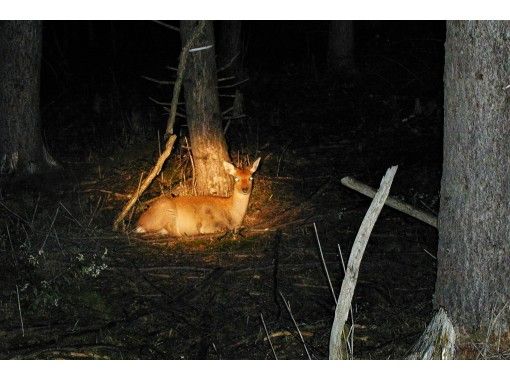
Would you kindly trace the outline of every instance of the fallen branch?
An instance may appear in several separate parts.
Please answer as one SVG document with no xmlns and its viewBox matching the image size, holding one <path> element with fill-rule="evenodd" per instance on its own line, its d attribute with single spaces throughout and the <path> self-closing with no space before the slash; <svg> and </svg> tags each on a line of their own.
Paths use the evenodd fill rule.
<svg viewBox="0 0 510 380">
<path fill-rule="evenodd" d="M 180 55 L 176 81 L 174 87 L 171 108 L 166 130 L 165 136 L 167 139 L 164 150 L 159 157 L 156 163 L 148 175 L 141 184 L 135 193 L 126 204 L 115 220 L 113 226 L 113 230 L 116 231 L 121 223 L 142 194 L 149 186 L 155 177 L 159 174 L 164 163 L 171 153 L 177 136 L 173 134 L 173 128 L 175 121 L 179 96 L 180 92 L 186 63 L 190 48 L 195 42 L 199 35 L 203 30 L 205 26 L 205 21 L 200 21 L 190 38 L 183 48 Z"/>
<path fill-rule="evenodd" d="M 419 210 L 408 204 L 397 199 L 393 197 L 388 197 L 386 201 L 386 205 L 392 208 L 404 213 L 417 219 L 436 228 L 436 230 L 438 226 L 437 221 L 437 217 L 428 213 Z M 366 196 L 373 198 L 376 192 L 373 188 L 358 181 L 351 177 L 345 177 L 341 179 L 341 183 L 345 186 L 353 190 L 357 191 Z"/>
<path fill-rule="evenodd" d="M 363 220 L 352 247 L 345 275 L 342 284 L 334 319 L 330 337 L 329 350 L 329 360 L 345 359 L 347 356 L 345 350 L 344 345 L 347 334 L 344 330 L 346 321 L 349 313 L 359 271 L 360 264 L 372 230 L 383 206 L 388 196 L 392 182 L 398 167 L 393 165 L 386 173 L 381 182 L 380 187 L 375 195 L 371 204 Z"/>
</svg>

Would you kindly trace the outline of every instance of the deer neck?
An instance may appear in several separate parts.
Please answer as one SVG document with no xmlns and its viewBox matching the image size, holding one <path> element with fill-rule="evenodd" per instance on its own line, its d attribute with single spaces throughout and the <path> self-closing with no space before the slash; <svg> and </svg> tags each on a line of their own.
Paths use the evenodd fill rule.
<svg viewBox="0 0 510 380">
<path fill-rule="evenodd" d="M 235 227 L 240 226 L 246 213 L 248 207 L 251 191 L 245 195 L 240 191 L 234 190 L 233 194 L 230 199 L 231 205 L 231 212 L 232 222 Z"/>
</svg>

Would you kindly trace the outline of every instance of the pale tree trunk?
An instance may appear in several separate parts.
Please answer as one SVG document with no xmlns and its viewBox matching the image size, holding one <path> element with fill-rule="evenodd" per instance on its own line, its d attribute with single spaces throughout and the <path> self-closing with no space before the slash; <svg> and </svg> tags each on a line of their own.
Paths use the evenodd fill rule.
<svg viewBox="0 0 510 380">
<path fill-rule="evenodd" d="M 510 110 L 509 106 L 510 52 L 510 21 L 452 21 L 447 23 L 445 66 L 445 120 L 443 173 L 441 185 L 441 204 L 439 218 L 438 272 L 436 285 L 435 304 L 445 308 L 457 329 L 467 332 L 479 332 L 495 334 L 510 332 Z"/>
<path fill-rule="evenodd" d="M 56 164 L 46 152 L 42 138 L 39 104 L 42 39 L 42 23 L 38 21 L 0 21 L 0 174 L 14 174 L 19 175 L 36 173 Z"/>
<path fill-rule="evenodd" d="M 328 48 L 328 65 L 331 71 L 350 74 L 354 69 L 354 60 L 353 56 L 354 40 L 353 21 L 343 20 L 330 21 L 329 27 Z"/>
<path fill-rule="evenodd" d="M 198 51 L 191 51 L 189 55 L 183 81 L 185 99 L 186 105 L 187 119 L 195 171 L 195 181 L 197 194 L 227 195 L 231 186 L 231 179 L 224 169 L 222 161 L 229 161 L 228 152 L 222 129 L 217 83 L 213 26 L 211 21 L 207 21 L 203 32 L 198 38 L 196 43 L 191 49 L 212 46 Z M 198 21 L 181 21 L 180 26 L 183 46 L 191 35 Z"/>
</svg>

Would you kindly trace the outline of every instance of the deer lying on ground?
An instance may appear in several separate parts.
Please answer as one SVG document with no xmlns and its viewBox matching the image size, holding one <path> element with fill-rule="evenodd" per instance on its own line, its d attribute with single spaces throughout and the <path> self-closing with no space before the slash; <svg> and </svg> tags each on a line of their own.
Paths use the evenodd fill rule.
<svg viewBox="0 0 510 380">
<path fill-rule="evenodd" d="M 139 218 L 135 232 L 140 233 L 154 233 L 167 234 L 173 236 L 187 236 L 213 233 L 236 229 L 240 227 L 247 210 L 253 184 L 252 174 L 257 170 L 260 161 L 259 157 L 250 168 L 237 168 L 230 163 L 224 161 L 223 165 L 226 172 L 235 178 L 233 194 L 229 197 L 205 196 L 184 196 L 172 198 L 167 196 L 163 196 L 155 200 L 151 205 Z"/>
</svg>

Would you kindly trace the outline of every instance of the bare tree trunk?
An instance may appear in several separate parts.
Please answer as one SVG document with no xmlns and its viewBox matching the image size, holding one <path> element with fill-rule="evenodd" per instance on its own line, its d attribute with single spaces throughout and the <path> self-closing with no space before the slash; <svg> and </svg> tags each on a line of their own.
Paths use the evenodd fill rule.
<svg viewBox="0 0 510 380">
<path fill-rule="evenodd" d="M 328 64 L 331 71 L 350 74 L 354 68 L 353 50 L 354 44 L 354 40 L 353 21 L 340 20 L 338 21 L 330 21 L 329 30 L 328 53 Z"/>
<path fill-rule="evenodd" d="M 443 174 L 441 186 L 441 206 L 439 216 L 439 234 L 438 271 L 434 304 L 445 308 L 452 320 L 455 327 L 468 332 L 480 331 L 484 333 L 496 334 L 510 331 L 510 164 L 510 109 L 508 104 L 510 69 L 510 21 L 452 21 L 447 23 L 445 66 L 445 118 Z"/>
<path fill-rule="evenodd" d="M 42 23 L 38 21 L 0 21 L 0 170 L 0 174 L 33 174 L 57 163 L 46 153 L 42 138 L 39 106 L 41 57 L 42 51 Z"/>
<path fill-rule="evenodd" d="M 231 180 L 225 171 L 222 162 L 229 160 L 227 147 L 221 126 L 221 115 L 218 95 L 213 28 L 212 21 L 207 21 L 203 33 L 201 33 L 192 49 L 205 48 L 195 51 L 191 50 L 188 60 L 183 81 L 187 115 L 188 126 L 195 169 L 195 180 L 197 194 L 227 195 L 231 186 Z M 191 35 L 198 21 L 181 21 L 180 26 L 183 46 Z"/>
<path fill-rule="evenodd" d="M 244 49 L 242 35 L 242 21 L 236 20 L 226 20 L 224 21 L 218 21 L 216 25 L 218 25 L 217 49 L 218 77 L 225 78 L 228 85 L 236 84 L 235 98 L 232 105 L 232 111 L 225 116 L 230 117 L 225 127 L 225 134 L 231 124 L 236 126 L 245 124 L 242 116 L 244 113 L 244 97 L 242 92 L 244 82 L 248 77 L 243 65 L 243 60 Z"/>
<path fill-rule="evenodd" d="M 217 22 L 218 28 L 218 41 L 217 45 L 218 63 L 219 68 L 227 67 L 222 71 L 221 75 L 226 77 L 235 76 L 237 81 L 244 79 L 243 66 L 243 51 L 242 28 L 242 22 L 238 20 L 226 20 Z"/>
</svg>

